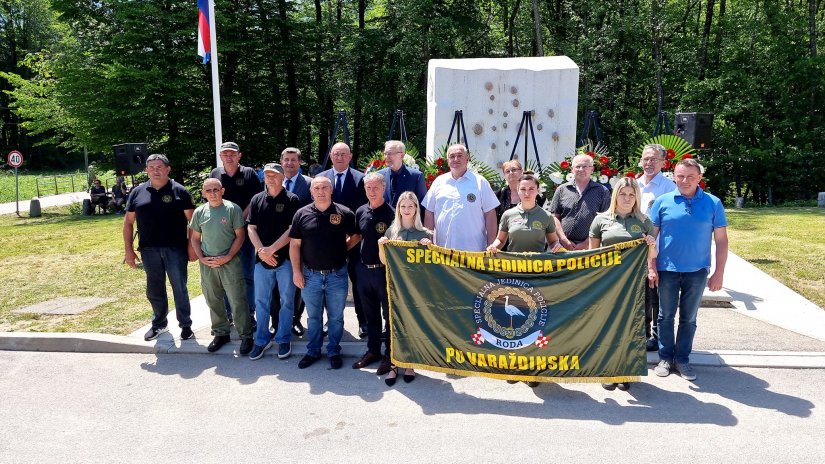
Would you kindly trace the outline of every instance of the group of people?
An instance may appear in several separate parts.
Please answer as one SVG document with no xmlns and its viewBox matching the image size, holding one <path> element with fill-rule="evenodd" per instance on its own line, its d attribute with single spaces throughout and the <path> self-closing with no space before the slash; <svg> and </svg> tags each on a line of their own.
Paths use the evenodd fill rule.
<svg viewBox="0 0 825 464">
<path fill-rule="evenodd" d="M 658 253 L 650 253 L 646 305 L 648 350 L 658 350 L 661 361 L 653 372 L 664 377 L 674 370 L 689 381 L 696 378 L 689 359 L 703 287 L 721 288 L 727 252 L 726 221 L 721 201 L 699 188 L 703 168 L 693 159 L 679 161 L 675 169 L 676 184 L 661 174 L 666 152 L 660 145 L 645 146 L 642 158 L 643 175 L 639 179 L 623 178 L 610 190 L 591 180 L 593 159 L 583 154 L 573 158 L 574 180 L 559 186 L 543 208 L 538 177 L 513 160 L 502 164 L 507 186 L 495 193 L 486 179 L 468 169 L 469 153 L 462 143 L 449 146 L 446 155 L 450 171 L 438 177 L 427 191 L 422 173 L 403 164 L 406 147 L 399 141 L 387 141 L 383 150 L 387 168 L 366 175 L 350 167 L 352 153 L 345 143 L 336 143 L 331 150 L 332 168 L 310 178 L 300 173 L 300 150 L 287 147 L 278 161 L 263 166 L 263 186 L 255 170 L 239 164 L 242 154 L 237 144 L 228 141 L 221 146 L 222 167 L 214 169 L 203 185 L 204 204 L 196 208 L 189 191 L 169 177 L 171 167 L 165 155 L 151 155 L 145 164 L 149 180 L 130 192 L 123 231 L 127 265 L 137 267 L 133 227 L 138 226 L 139 249 L 147 279 L 147 296 L 155 312 L 145 340 L 153 340 L 167 330 L 166 276 L 171 283 L 182 340 L 193 337 L 186 281 L 186 261 L 199 260 L 203 293 L 210 310 L 213 339 L 207 350 L 213 353 L 229 342 L 230 324 L 234 323 L 241 340 L 240 353 L 255 361 L 276 345 L 278 359 L 290 357 L 292 336 L 307 333 L 307 352 L 297 365 L 303 370 L 322 358 L 324 336 L 328 338 L 325 353 L 332 370 L 342 368 L 341 347 L 346 299 L 351 282 L 360 337 L 367 339 L 367 352 L 351 366 L 357 370 L 379 362 L 377 373 L 391 386 L 399 376 L 408 383 L 416 378 L 412 368 L 400 373 L 390 358 L 388 301 L 383 243 L 398 239 L 469 251 L 551 252 L 596 248 L 643 237 Z M 716 269 L 710 279 L 711 237 L 716 241 Z M 629 384 L 603 384 L 606 389 L 629 389 Z M 301 323 L 304 306 L 308 315 L 306 330 Z M 679 313 L 679 332 L 674 335 L 674 320 Z"/>
<path fill-rule="evenodd" d="M 129 190 L 123 177 L 118 177 L 115 184 L 112 188 L 110 193 L 106 191 L 106 187 L 103 187 L 100 179 L 95 178 L 89 191 L 91 207 L 98 207 L 105 213 L 111 210 L 119 214 L 123 213 L 126 199 L 128 195 Z"/>
</svg>

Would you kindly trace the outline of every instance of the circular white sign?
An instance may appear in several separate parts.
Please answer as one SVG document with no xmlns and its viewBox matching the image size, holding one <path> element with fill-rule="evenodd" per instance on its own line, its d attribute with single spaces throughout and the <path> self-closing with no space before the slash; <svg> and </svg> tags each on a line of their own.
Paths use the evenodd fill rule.
<svg viewBox="0 0 825 464">
<path fill-rule="evenodd" d="M 24 158 L 21 152 L 15 150 L 10 152 L 7 159 L 8 163 L 11 167 L 16 168 L 20 167 L 23 163 Z"/>
</svg>

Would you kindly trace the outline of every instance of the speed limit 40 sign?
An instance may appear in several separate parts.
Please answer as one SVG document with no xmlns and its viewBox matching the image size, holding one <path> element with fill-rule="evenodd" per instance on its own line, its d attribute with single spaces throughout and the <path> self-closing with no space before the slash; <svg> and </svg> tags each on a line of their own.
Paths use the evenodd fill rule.
<svg viewBox="0 0 825 464">
<path fill-rule="evenodd" d="M 14 150 L 9 153 L 7 159 L 8 165 L 14 168 L 20 167 L 23 163 L 24 159 L 22 154 L 18 151 Z"/>
</svg>

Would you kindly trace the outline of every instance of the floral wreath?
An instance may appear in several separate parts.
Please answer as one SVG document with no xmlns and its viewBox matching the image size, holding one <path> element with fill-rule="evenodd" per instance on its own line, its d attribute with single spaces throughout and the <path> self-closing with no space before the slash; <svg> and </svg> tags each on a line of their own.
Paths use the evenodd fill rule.
<svg viewBox="0 0 825 464">
<path fill-rule="evenodd" d="M 566 182 L 572 181 L 574 177 L 572 170 L 572 160 L 575 156 L 582 155 L 588 155 L 593 159 L 594 169 L 591 179 L 602 184 L 615 184 L 620 170 L 617 165 L 616 161 L 608 156 L 609 152 L 607 145 L 599 141 L 594 144 L 590 139 L 586 144 L 578 148 L 575 153 L 567 157 L 559 163 L 552 165 L 549 177 L 550 180 L 557 185 Z"/>
<path fill-rule="evenodd" d="M 637 178 L 643 174 L 641 159 L 645 146 L 652 144 L 657 144 L 662 145 L 665 149 L 665 160 L 662 169 L 663 175 L 669 179 L 673 180 L 673 170 L 678 162 L 683 159 L 690 159 L 695 157 L 695 149 L 684 139 L 676 135 L 668 134 L 663 134 L 652 137 L 640 145 L 637 151 L 637 158 L 631 164 L 625 176 Z M 704 180 L 700 184 L 704 189 Z"/>
</svg>

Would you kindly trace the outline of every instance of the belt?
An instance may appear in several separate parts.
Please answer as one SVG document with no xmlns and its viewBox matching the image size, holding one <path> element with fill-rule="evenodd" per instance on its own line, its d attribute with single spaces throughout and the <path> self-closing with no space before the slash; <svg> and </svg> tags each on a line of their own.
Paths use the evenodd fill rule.
<svg viewBox="0 0 825 464">
<path fill-rule="evenodd" d="M 367 264 L 362 262 L 362 264 L 368 269 L 372 269 L 383 268 L 386 266 L 383 264 Z"/>
<path fill-rule="evenodd" d="M 336 271 L 336 269 L 324 270 L 318 270 L 307 267 L 305 268 L 309 270 L 309 271 L 321 274 L 322 275 L 328 275 Z"/>
</svg>

